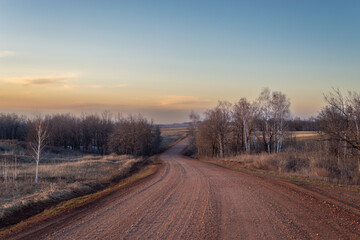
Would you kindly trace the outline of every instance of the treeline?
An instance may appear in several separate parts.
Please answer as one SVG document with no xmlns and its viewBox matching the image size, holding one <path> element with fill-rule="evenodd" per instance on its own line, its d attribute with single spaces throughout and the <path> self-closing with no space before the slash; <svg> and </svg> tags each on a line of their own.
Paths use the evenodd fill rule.
<svg viewBox="0 0 360 240">
<path fill-rule="evenodd" d="M 140 116 L 130 116 L 127 118 L 120 118 L 118 122 L 115 123 L 114 129 L 109 136 L 109 147 L 111 151 L 120 154 L 143 155 L 151 155 L 157 153 L 160 147 L 161 140 L 161 136 L 160 127 L 149 124 L 148 120 Z"/>
<path fill-rule="evenodd" d="M 306 120 L 296 119 L 291 119 L 289 108 L 291 103 L 284 93 L 264 89 L 255 101 L 251 102 L 244 98 L 233 104 L 221 100 L 216 107 L 205 112 L 204 118 L 200 120 L 200 116 L 194 112 L 190 114 L 192 132 L 195 140 L 194 144 L 199 156 L 217 157 L 232 156 L 244 153 L 250 154 L 263 152 L 272 153 L 278 153 L 284 150 L 289 146 L 289 151 L 306 152 L 307 156 L 302 159 L 309 163 L 311 159 L 316 158 L 312 167 L 325 170 L 328 179 L 337 179 L 349 183 L 360 183 L 360 93 L 350 92 L 344 95 L 337 88 L 325 96 L 326 106 L 322 109 L 317 117 Z M 302 141 L 296 142 L 296 137 L 292 137 L 292 131 L 316 131 L 320 136 L 307 144 Z"/>
<path fill-rule="evenodd" d="M 101 114 L 84 114 L 80 117 L 69 114 L 61 114 L 47 115 L 42 118 L 42 123 L 46 130 L 46 144 L 52 146 L 82 151 L 88 153 L 106 154 L 113 152 L 120 154 L 149 155 L 158 152 L 161 139 L 160 134 L 160 129 L 150 121 L 140 115 L 134 116 L 123 117 L 119 115 L 115 119 L 110 112 L 105 111 Z M 28 141 L 32 136 L 32 130 L 35 120 L 24 116 L 20 116 L 16 114 L 0 114 L 0 139 L 15 139 L 21 141 Z"/>
<path fill-rule="evenodd" d="M 199 154 L 213 157 L 217 156 L 220 157 L 242 153 L 247 153 L 263 151 L 270 152 L 280 152 L 282 151 L 287 128 L 287 120 L 290 116 L 290 102 L 286 95 L 280 92 L 272 92 L 268 89 L 264 89 L 256 101 L 250 102 L 246 98 L 242 98 L 234 104 L 224 101 L 220 101 L 216 107 L 205 112 L 205 117 L 201 122 L 199 115 L 192 113 L 190 117 L 192 121 L 191 125 L 197 128 L 195 139 L 195 143 Z"/>
<path fill-rule="evenodd" d="M 23 116 L 20 116 L 16 114 L 8 114 L 0 113 L 0 139 L 12 139 L 10 140 L 16 139 L 22 141 L 26 140 L 28 129 L 28 122 L 29 124 L 27 117 Z"/>
<path fill-rule="evenodd" d="M 301 119 L 298 117 L 295 118 L 286 120 L 287 129 L 290 131 L 319 131 L 320 129 L 318 124 L 317 123 L 316 118 L 312 117 L 308 119 Z"/>
</svg>

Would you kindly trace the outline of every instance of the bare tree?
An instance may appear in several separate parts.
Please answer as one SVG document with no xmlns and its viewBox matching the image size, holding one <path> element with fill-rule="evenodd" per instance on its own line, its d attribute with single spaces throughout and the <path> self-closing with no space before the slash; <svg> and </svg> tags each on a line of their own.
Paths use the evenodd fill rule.
<svg viewBox="0 0 360 240">
<path fill-rule="evenodd" d="M 114 130 L 109 136 L 108 144 L 111 151 L 120 154 L 129 154 L 139 156 L 144 156 L 153 154 L 157 152 L 160 146 L 161 138 L 160 134 L 161 134 L 159 126 L 154 126 L 153 123 L 140 115 L 129 115 L 127 118 L 119 117 L 118 122 L 114 125 Z"/>
<path fill-rule="evenodd" d="M 287 98 L 286 95 L 280 92 L 273 92 L 272 94 L 272 98 L 270 103 L 272 108 L 274 121 L 274 137 L 273 146 L 274 144 L 273 151 L 276 152 L 281 152 L 282 149 L 285 132 L 284 130 L 286 122 L 285 120 L 290 116 L 290 112 L 289 108 L 290 106 L 290 102 Z"/>
<path fill-rule="evenodd" d="M 326 94 L 325 99 L 328 105 L 323 108 L 319 114 L 318 121 L 321 133 L 325 134 L 333 143 L 333 147 L 332 151 L 338 156 L 338 165 L 340 165 L 340 155 L 343 156 L 344 165 L 350 165 L 346 158 L 350 149 L 355 150 L 359 155 L 360 151 L 359 120 L 360 120 L 360 94 L 353 92 L 348 92 L 348 94 L 344 96 L 339 89 L 332 89 L 334 90 L 327 95 Z M 358 174 L 360 174 L 360 158 L 357 156 L 357 162 Z"/>
<path fill-rule="evenodd" d="M 196 133 L 198 126 L 200 122 L 200 115 L 197 113 L 193 111 L 191 111 L 191 114 L 190 112 L 189 117 L 191 121 L 189 125 L 189 130 L 191 135 L 194 136 L 196 135 Z"/>
<path fill-rule="evenodd" d="M 344 97 L 338 88 L 333 90 L 335 91 L 325 96 L 325 100 L 326 100 L 328 104 L 320 113 L 318 119 L 321 124 L 321 128 L 322 132 L 329 135 L 333 138 L 337 140 L 345 142 L 355 149 L 360 150 L 359 131 L 360 109 L 360 98 L 359 94 L 349 92 L 348 96 Z"/>
<path fill-rule="evenodd" d="M 7 159 L 5 156 L 3 159 L 3 171 L 4 183 L 7 184 L 8 176 L 7 177 L 8 173 Z"/>
<path fill-rule="evenodd" d="M 258 99 L 260 115 L 259 113 L 259 123 L 261 124 L 260 128 L 262 131 L 262 138 L 265 148 L 267 152 L 271 152 L 271 143 L 270 143 L 273 136 L 270 125 L 272 116 L 271 109 L 269 103 L 271 99 L 270 94 L 270 90 L 266 87 L 261 93 Z"/>
<path fill-rule="evenodd" d="M 267 152 L 279 152 L 282 150 L 285 131 L 285 127 L 286 119 L 290 116 L 290 112 L 289 108 L 290 106 L 290 102 L 285 94 L 276 91 L 271 93 L 271 92 L 267 87 L 260 95 L 258 101 L 260 108 L 260 128 L 263 134 L 262 135 L 264 145 Z"/>
<path fill-rule="evenodd" d="M 231 131 L 231 122 L 232 116 L 231 103 L 224 101 L 219 101 L 218 105 L 213 109 L 209 110 L 205 113 L 205 117 L 204 121 L 200 124 L 199 128 L 199 132 L 197 138 L 197 145 L 200 153 L 205 152 L 207 156 L 210 152 L 212 156 L 217 155 L 220 157 L 224 157 L 228 143 L 229 135 Z M 204 146 L 208 146 L 206 150 L 204 148 Z M 201 144 L 206 144 L 202 147 Z M 207 149 L 211 147 L 211 150 Z"/>
<path fill-rule="evenodd" d="M 212 119 L 208 118 L 208 116 L 206 116 L 204 120 L 199 125 L 198 130 L 196 134 L 195 142 L 199 155 L 211 156 L 212 157 L 217 156 L 219 151 L 219 145 L 217 141 L 217 133 L 214 128 Z"/>
<path fill-rule="evenodd" d="M 30 131 L 30 148 L 32 152 L 33 157 L 36 163 L 36 173 L 35 182 L 38 183 L 38 181 L 39 163 L 41 159 L 41 155 L 46 144 L 46 141 L 48 137 L 48 133 L 45 121 L 44 120 L 41 116 L 37 116 L 32 122 L 31 125 L 32 129 Z"/>
<path fill-rule="evenodd" d="M 253 138 L 253 144 L 255 148 L 256 121 L 258 114 L 258 109 L 256 103 L 251 103 L 245 98 L 241 98 L 234 106 L 233 114 L 233 118 L 234 124 L 233 122 L 234 141 L 236 152 L 239 152 L 239 145 L 241 144 L 242 151 L 249 153 L 251 149 L 251 142 Z"/>
</svg>

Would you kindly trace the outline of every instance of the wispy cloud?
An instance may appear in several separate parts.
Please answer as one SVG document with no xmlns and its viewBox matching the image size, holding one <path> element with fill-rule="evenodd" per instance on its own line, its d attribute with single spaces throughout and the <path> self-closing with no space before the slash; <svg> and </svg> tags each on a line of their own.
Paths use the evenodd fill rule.
<svg viewBox="0 0 360 240">
<path fill-rule="evenodd" d="M 57 105 L 45 107 L 42 107 L 46 110 L 53 110 L 67 112 L 79 112 L 77 113 L 84 112 L 102 112 L 105 110 L 109 110 L 115 112 L 119 112 L 129 108 L 129 106 L 124 104 L 116 104 L 96 103 L 82 103 L 84 104 L 79 104 L 61 105 L 57 106 Z"/>
<path fill-rule="evenodd" d="M 44 86 L 51 85 L 57 85 L 66 83 L 68 80 L 73 79 L 77 77 L 77 74 L 64 74 L 66 75 L 50 76 L 41 76 L 27 77 L 7 78 L 4 79 L 5 81 L 13 83 L 20 84 L 24 86 L 36 86 L 40 85 Z"/>
<path fill-rule="evenodd" d="M 121 88 L 126 87 L 129 85 L 127 84 L 108 85 L 101 85 L 95 84 L 93 85 L 88 85 L 89 88 L 100 89 Z"/>
<path fill-rule="evenodd" d="M 37 86 L 52 87 L 56 87 L 56 89 L 70 90 L 81 89 L 98 89 L 107 90 L 112 89 L 123 88 L 129 85 L 125 83 L 111 84 L 96 84 L 98 83 L 93 84 L 77 82 L 77 84 L 70 80 L 74 79 L 79 78 L 80 74 L 78 73 L 66 73 L 64 74 L 56 75 L 34 76 L 9 77 L 0 79 L 1 81 L 14 84 L 18 84 L 26 87 Z"/>
<path fill-rule="evenodd" d="M 160 102 L 160 106 L 183 106 L 196 105 L 200 105 L 206 103 L 213 102 L 209 99 L 201 99 L 195 96 L 178 96 L 173 95 L 169 96 L 166 96 L 162 98 Z"/>
<path fill-rule="evenodd" d="M 2 58 L 15 55 L 15 52 L 6 50 L 4 51 L 0 51 L 0 58 Z"/>
</svg>

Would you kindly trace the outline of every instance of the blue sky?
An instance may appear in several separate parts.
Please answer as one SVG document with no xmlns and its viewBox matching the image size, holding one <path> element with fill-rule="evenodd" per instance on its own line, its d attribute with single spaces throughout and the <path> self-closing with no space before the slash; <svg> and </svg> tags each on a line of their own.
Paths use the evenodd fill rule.
<svg viewBox="0 0 360 240">
<path fill-rule="evenodd" d="M 192 109 L 200 111 L 214 106 L 218 100 L 236 101 L 242 97 L 254 100 L 265 86 L 286 93 L 291 100 L 291 109 L 294 116 L 306 117 L 316 115 L 323 104 L 323 95 L 336 86 L 344 90 L 360 91 L 360 1 L 153 1 L 35 1 L 0 0 L 0 111 L 24 112 L 40 111 L 49 112 L 92 112 L 106 110 L 128 112 L 143 112 L 157 122 L 179 122 L 187 120 L 187 113 Z"/>
</svg>

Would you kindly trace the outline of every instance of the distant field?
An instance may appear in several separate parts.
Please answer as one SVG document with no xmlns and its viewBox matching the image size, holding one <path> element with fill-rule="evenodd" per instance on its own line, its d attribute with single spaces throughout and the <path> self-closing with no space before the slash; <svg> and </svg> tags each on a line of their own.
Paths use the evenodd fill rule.
<svg viewBox="0 0 360 240">
<path fill-rule="evenodd" d="M 188 134 L 188 128 L 186 127 L 162 127 L 161 129 L 161 133 L 162 139 L 161 148 L 163 149 L 180 139 Z"/>
<path fill-rule="evenodd" d="M 165 143 L 172 140 L 176 140 L 188 134 L 189 130 L 188 131 L 188 127 L 162 127 L 161 130 L 161 135 L 164 139 Z M 296 140 L 304 141 L 305 140 L 315 140 L 320 138 L 320 136 L 318 132 L 314 131 L 289 131 L 291 137 L 296 137 Z"/>
<path fill-rule="evenodd" d="M 177 136 L 181 135 L 182 136 L 187 134 L 188 132 L 188 128 L 186 127 L 162 127 L 161 130 L 161 135 L 164 136 L 170 136 L 179 135 Z"/>
<path fill-rule="evenodd" d="M 294 136 L 295 136 L 297 140 L 303 140 L 301 141 L 308 140 L 315 140 L 320 138 L 320 136 L 318 132 L 314 131 L 292 131 L 294 132 L 289 132 Z"/>
</svg>

